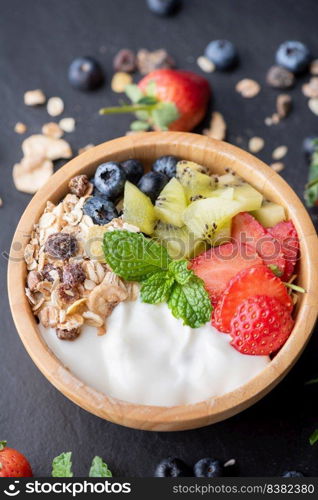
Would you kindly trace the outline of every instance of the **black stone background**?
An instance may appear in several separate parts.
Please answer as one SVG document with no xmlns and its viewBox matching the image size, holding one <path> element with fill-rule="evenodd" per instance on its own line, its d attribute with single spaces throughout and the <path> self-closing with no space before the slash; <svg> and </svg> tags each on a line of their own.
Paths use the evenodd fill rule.
<svg viewBox="0 0 318 500">
<path fill-rule="evenodd" d="M 23 103 L 24 91 L 41 87 L 48 96 L 61 96 L 65 102 L 65 116 L 75 116 L 77 124 L 76 131 L 67 136 L 75 150 L 89 143 L 97 144 L 124 134 L 128 128 L 129 116 L 100 117 L 96 111 L 102 106 L 114 104 L 119 99 L 110 89 L 113 56 L 121 48 L 166 48 L 175 58 L 179 67 L 200 72 L 195 61 L 211 39 L 228 38 L 236 44 L 242 61 L 237 70 L 227 74 L 215 73 L 207 76 L 214 90 L 214 107 L 224 114 L 229 129 L 228 140 L 235 143 L 240 136 L 245 148 L 249 137 L 259 135 L 265 139 L 266 146 L 259 156 L 270 163 L 273 148 L 286 143 L 289 149 L 283 176 L 301 196 L 308 169 L 300 148 L 304 136 L 317 133 L 317 117 L 309 111 L 300 86 L 308 77 L 301 78 L 291 93 L 294 100 L 294 110 L 290 117 L 276 126 L 266 127 L 263 119 L 274 111 L 277 92 L 266 87 L 264 79 L 267 68 L 272 64 L 277 44 L 287 39 L 299 39 L 309 44 L 318 57 L 317 27 L 318 3 L 314 0 L 184 0 L 184 8 L 174 17 L 167 19 L 157 18 L 148 11 L 143 0 L 0 0 L 0 195 L 3 200 L 0 216 L 1 252 L 7 251 L 16 225 L 30 197 L 15 190 L 11 175 L 11 167 L 21 156 L 20 144 L 23 138 L 13 132 L 16 121 L 26 122 L 29 134 L 39 132 L 42 124 L 50 120 L 44 108 L 26 108 Z M 156 463 L 165 456 L 176 455 L 191 463 L 206 455 L 224 459 L 237 458 L 242 476 L 280 475 L 285 469 L 298 469 L 309 475 L 318 475 L 318 445 L 311 447 L 307 438 L 318 425 L 318 386 L 304 386 L 305 381 L 318 375 L 318 349 L 317 334 L 313 337 L 303 356 L 284 381 L 264 399 L 250 409 L 226 421 L 203 429 L 174 433 L 151 433 L 127 429 L 101 420 L 79 408 L 65 398 L 43 377 L 24 350 L 13 324 L 8 306 L 6 286 L 6 260 L 1 256 L 1 280 L 0 436 L 29 457 L 36 475 L 49 475 L 51 459 L 62 451 L 72 450 L 75 475 L 86 475 L 92 456 L 97 454 L 103 456 L 116 476 L 151 476 Z M 106 72 L 106 85 L 97 92 L 86 94 L 73 90 L 67 82 L 67 68 L 73 57 L 91 54 L 99 59 Z M 244 77 L 256 78 L 264 87 L 255 99 L 244 99 L 234 91 L 235 83 Z"/>
</svg>

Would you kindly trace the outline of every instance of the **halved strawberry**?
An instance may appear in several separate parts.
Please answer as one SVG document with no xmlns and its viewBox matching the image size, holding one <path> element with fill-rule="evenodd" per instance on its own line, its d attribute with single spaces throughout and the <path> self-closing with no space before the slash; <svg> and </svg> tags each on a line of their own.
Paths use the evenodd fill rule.
<svg viewBox="0 0 318 500">
<path fill-rule="evenodd" d="M 275 298 L 291 312 L 293 304 L 285 286 L 281 280 L 265 265 L 258 265 L 244 270 L 237 274 L 229 283 L 221 297 L 212 315 L 212 323 L 219 331 L 226 332 L 230 332 L 230 325 L 233 317 L 238 306 L 247 298 L 259 295 L 264 295 Z"/>
<path fill-rule="evenodd" d="M 238 307 L 231 321 L 231 329 L 230 334 L 232 337 L 231 345 L 243 354 L 254 355 L 269 355 L 281 348 L 288 338 L 293 328 L 294 322 L 288 309 L 283 305 L 276 298 L 263 295 L 246 298 Z"/>
<path fill-rule="evenodd" d="M 232 237 L 233 239 L 253 246 L 264 261 L 266 265 L 275 266 L 279 271 L 282 276 L 284 274 L 285 266 L 285 260 L 280 241 L 272 237 L 260 223 L 250 214 L 246 212 L 242 212 L 235 216 L 232 221 Z"/>
<path fill-rule="evenodd" d="M 233 242 L 224 244 L 220 246 L 212 248 L 192 260 L 190 266 L 194 273 L 204 281 L 205 287 L 209 294 L 213 304 L 215 304 L 231 279 L 242 270 L 256 265 L 263 264 L 263 260 L 258 255 L 254 248 L 239 242 Z"/>
<path fill-rule="evenodd" d="M 293 223 L 290 219 L 289 221 L 280 222 L 273 227 L 268 228 L 268 232 L 277 240 L 280 242 L 286 263 L 285 266 L 284 274 L 281 279 L 287 282 L 293 274 L 299 251 L 299 241 L 297 232 Z"/>
</svg>

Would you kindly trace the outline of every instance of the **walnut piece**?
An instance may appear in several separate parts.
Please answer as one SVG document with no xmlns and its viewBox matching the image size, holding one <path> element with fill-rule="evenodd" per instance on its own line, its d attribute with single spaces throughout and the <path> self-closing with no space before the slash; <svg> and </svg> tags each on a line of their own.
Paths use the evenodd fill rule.
<svg viewBox="0 0 318 500">
<path fill-rule="evenodd" d="M 69 183 L 68 187 L 70 192 L 80 198 L 80 197 L 84 196 L 88 189 L 89 185 L 89 180 L 87 176 L 88 175 L 82 174 L 84 175 L 79 175 L 72 178 Z"/>
</svg>

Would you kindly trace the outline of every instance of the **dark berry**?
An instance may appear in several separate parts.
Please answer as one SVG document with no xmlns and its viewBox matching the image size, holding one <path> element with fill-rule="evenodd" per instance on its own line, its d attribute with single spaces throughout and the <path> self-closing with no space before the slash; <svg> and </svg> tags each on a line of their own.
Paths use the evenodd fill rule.
<svg viewBox="0 0 318 500">
<path fill-rule="evenodd" d="M 189 467 L 181 460 L 177 458 L 168 457 L 168 458 L 162 460 L 157 466 L 155 470 L 154 477 L 186 477 L 191 475 L 191 471 Z"/>
<path fill-rule="evenodd" d="M 147 4 L 150 11 L 157 15 L 162 16 L 168 16 L 174 13 L 180 8 L 181 4 L 181 0 L 147 0 Z"/>
<path fill-rule="evenodd" d="M 137 184 L 140 179 L 143 175 L 144 173 L 144 168 L 142 164 L 139 160 L 135 159 L 129 159 L 121 163 L 121 167 L 122 166 L 124 170 L 126 175 L 126 179 L 134 184 Z"/>
<path fill-rule="evenodd" d="M 69 185 L 68 185 L 70 193 L 74 194 L 79 197 L 80 197 L 84 196 L 87 190 L 89 185 L 89 181 L 87 176 L 84 173 L 83 175 L 79 175 L 74 177 L 70 180 Z"/>
<path fill-rule="evenodd" d="M 297 41 L 286 41 L 280 45 L 276 53 L 276 63 L 294 73 L 301 73 L 306 70 L 312 58 L 310 51 L 306 45 L 301 42 Z"/>
<path fill-rule="evenodd" d="M 100 65 L 96 60 L 91 57 L 79 57 L 74 60 L 69 67 L 68 76 L 70 84 L 75 88 L 85 91 L 88 90 L 93 90 L 101 86 L 104 81 L 103 71 Z"/>
<path fill-rule="evenodd" d="M 209 458 L 203 458 L 197 462 L 194 466 L 194 471 L 195 477 L 207 477 L 211 478 L 216 477 L 222 477 L 223 475 L 223 467 L 220 461 L 215 459 Z"/>
<path fill-rule="evenodd" d="M 231 68 L 237 63 L 238 59 L 238 55 L 237 50 L 233 43 L 227 40 L 215 40 L 210 42 L 207 46 L 205 50 L 205 55 L 208 59 L 214 63 L 216 68 L 222 70 L 226 70 Z"/>
<path fill-rule="evenodd" d="M 81 265 L 78 263 L 70 263 L 63 268 L 63 282 L 67 285 L 74 287 L 84 282 L 86 278 L 86 276 L 83 270 Z"/>
<path fill-rule="evenodd" d="M 47 239 L 45 245 L 45 252 L 49 254 L 51 257 L 59 259 L 66 259 L 72 256 L 76 253 L 78 247 L 76 238 L 72 235 L 65 233 L 55 233 L 50 235 Z"/>
<path fill-rule="evenodd" d="M 62 340 L 67 340 L 71 341 L 76 339 L 80 334 L 80 329 L 78 328 L 73 328 L 69 330 L 61 328 L 57 328 L 56 330 L 56 334 L 59 339 Z"/>
<path fill-rule="evenodd" d="M 294 74 L 286 69 L 280 66 L 274 65 L 268 71 L 266 76 L 266 80 L 268 85 L 274 88 L 283 89 L 291 88 L 294 84 L 295 78 Z"/>
<path fill-rule="evenodd" d="M 153 203 L 154 203 L 160 193 L 169 180 L 168 177 L 163 174 L 155 172 L 149 172 L 142 176 L 138 184 L 138 188 L 150 198 Z"/>
<path fill-rule="evenodd" d="M 116 55 L 113 61 L 113 66 L 115 71 L 118 72 L 126 72 L 130 73 L 135 71 L 136 69 L 136 57 L 135 53 L 131 50 L 127 49 L 121 49 Z"/>
<path fill-rule="evenodd" d="M 153 163 L 152 170 L 155 172 L 160 173 L 165 175 L 170 179 L 176 176 L 176 166 L 180 159 L 176 157 L 167 155 L 169 156 L 163 156 L 159 158 Z"/>
<path fill-rule="evenodd" d="M 93 196 L 88 199 L 83 206 L 83 210 L 85 214 L 91 217 L 95 224 L 104 225 L 111 221 L 114 218 L 118 217 L 118 213 L 114 204 L 110 201 L 98 196 Z"/>
<path fill-rule="evenodd" d="M 304 477 L 304 474 L 300 473 L 302 472 L 294 471 L 285 471 L 282 475 L 282 477 L 288 478 L 299 477 Z"/>
<path fill-rule="evenodd" d="M 100 164 L 95 173 L 94 182 L 96 189 L 110 200 L 114 200 L 123 193 L 125 181 L 126 181 L 126 175 L 124 170 L 119 163 L 113 162 L 108 162 L 106 163 Z"/>
<path fill-rule="evenodd" d="M 306 138 L 305 138 L 303 142 L 303 150 L 306 155 L 311 156 L 314 152 L 318 151 L 318 137 L 316 136 L 310 136 Z"/>
</svg>

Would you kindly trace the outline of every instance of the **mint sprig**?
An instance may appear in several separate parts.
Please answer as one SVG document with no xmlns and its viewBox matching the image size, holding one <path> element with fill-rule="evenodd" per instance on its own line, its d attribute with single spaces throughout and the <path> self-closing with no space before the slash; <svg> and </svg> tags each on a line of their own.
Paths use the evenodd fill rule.
<svg viewBox="0 0 318 500">
<path fill-rule="evenodd" d="M 112 477 L 112 474 L 107 465 L 100 456 L 95 456 L 92 462 L 89 472 L 89 477 Z"/>
<path fill-rule="evenodd" d="M 317 148 L 311 156 L 310 166 L 309 169 L 308 182 L 305 189 L 304 195 L 305 201 L 307 206 L 310 207 L 314 206 L 318 200 L 318 138 L 315 140 Z"/>
<path fill-rule="evenodd" d="M 53 459 L 52 466 L 52 477 L 73 477 L 72 466 L 72 452 L 64 452 L 58 456 Z"/>
<path fill-rule="evenodd" d="M 131 100 L 131 104 L 123 104 L 122 106 L 108 107 L 100 109 L 99 113 L 103 115 L 125 113 L 134 113 L 137 119 L 131 123 L 130 130 L 139 131 L 145 131 L 152 127 L 153 128 L 165 131 L 169 129 L 169 125 L 175 121 L 181 116 L 176 106 L 173 102 L 159 100 L 156 96 L 156 84 L 154 81 L 150 81 L 147 86 L 145 94 L 136 84 L 130 84 L 126 86 L 125 91 L 127 97 Z"/>
<path fill-rule="evenodd" d="M 309 441 L 312 446 L 318 442 L 318 429 L 315 429 L 311 435 L 310 434 Z"/>
<path fill-rule="evenodd" d="M 126 231 L 109 231 L 104 234 L 103 247 L 106 262 L 111 267 L 112 271 L 127 281 L 141 281 L 141 298 L 143 302 L 154 304 L 166 302 L 175 318 L 182 319 L 184 324 L 194 328 L 201 326 L 210 320 L 212 307 L 208 294 L 204 287 L 203 281 L 194 274 L 192 270 L 188 269 L 188 264 L 187 260 L 174 261 L 170 258 L 166 250 L 163 246 L 139 233 L 133 233 Z"/>
</svg>

